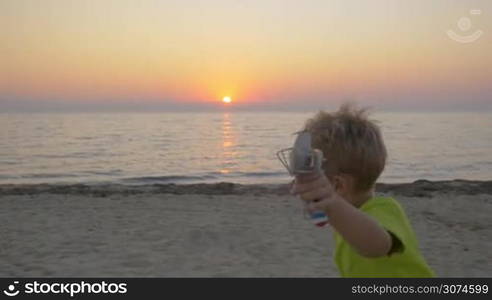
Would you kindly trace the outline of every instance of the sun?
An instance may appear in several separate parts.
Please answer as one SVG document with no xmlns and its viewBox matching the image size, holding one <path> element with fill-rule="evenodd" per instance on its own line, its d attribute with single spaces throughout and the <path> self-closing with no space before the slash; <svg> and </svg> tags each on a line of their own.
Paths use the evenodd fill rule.
<svg viewBox="0 0 492 300">
<path fill-rule="evenodd" d="M 231 97 L 227 96 L 226 96 L 221 100 L 225 103 L 231 103 L 232 101 Z"/>
</svg>

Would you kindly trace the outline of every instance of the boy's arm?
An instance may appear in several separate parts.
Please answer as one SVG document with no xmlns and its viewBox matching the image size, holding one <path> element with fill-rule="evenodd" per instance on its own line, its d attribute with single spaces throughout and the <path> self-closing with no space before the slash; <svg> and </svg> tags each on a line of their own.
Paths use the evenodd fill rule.
<svg viewBox="0 0 492 300">
<path fill-rule="evenodd" d="M 379 257 L 389 254 L 392 247 L 392 236 L 372 218 L 338 196 L 334 196 L 340 199 L 334 201 L 324 210 L 329 218 L 329 222 L 334 229 L 351 245 L 355 248 L 360 255 L 368 257 Z"/>
<path fill-rule="evenodd" d="M 302 200 L 306 201 L 309 210 L 321 210 L 325 212 L 329 218 L 329 222 L 340 234 L 360 255 L 368 257 L 378 257 L 386 255 L 391 252 L 393 243 L 392 238 L 389 233 L 372 218 L 361 211 L 346 201 L 334 191 L 331 185 L 324 175 L 316 180 L 309 183 L 302 184 L 296 183 L 293 192 L 300 195 Z"/>
</svg>

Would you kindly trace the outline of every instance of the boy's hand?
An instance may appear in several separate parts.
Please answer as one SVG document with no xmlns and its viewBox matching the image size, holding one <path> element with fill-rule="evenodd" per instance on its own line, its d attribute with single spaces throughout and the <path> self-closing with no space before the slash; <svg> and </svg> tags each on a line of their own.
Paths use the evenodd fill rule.
<svg viewBox="0 0 492 300">
<path fill-rule="evenodd" d="M 322 174 L 311 180 L 307 177 L 301 176 L 296 177 L 296 179 L 291 189 L 291 194 L 298 195 L 304 202 L 309 212 L 320 211 L 327 212 L 332 204 L 340 199 L 340 197 L 335 191 L 333 187 L 329 181 L 324 174 Z"/>
</svg>

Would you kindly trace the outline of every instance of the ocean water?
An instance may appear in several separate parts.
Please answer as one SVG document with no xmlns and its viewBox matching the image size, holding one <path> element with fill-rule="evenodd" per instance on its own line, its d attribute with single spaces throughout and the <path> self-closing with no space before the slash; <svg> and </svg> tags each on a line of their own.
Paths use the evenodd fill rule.
<svg viewBox="0 0 492 300">
<path fill-rule="evenodd" d="M 47 183 L 112 183 L 131 184 L 217 182 L 223 181 L 241 183 L 285 183 L 289 178 L 284 168 L 276 158 L 275 151 L 292 145 L 293 139 L 292 133 L 301 128 L 304 122 L 313 113 L 262 112 L 258 113 L 246 112 L 182 113 L 113 113 L 103 114 L 89 113 L 43 114 L 0 114 L 0 184 Z M 379 182 L 410 182 L 418 179 L 439 180 L 455 179 L 492 180 L 492 113 L 374 113 L 372 118 L 380 121 L 389 154 L 387 166 Z"/>
</svg>

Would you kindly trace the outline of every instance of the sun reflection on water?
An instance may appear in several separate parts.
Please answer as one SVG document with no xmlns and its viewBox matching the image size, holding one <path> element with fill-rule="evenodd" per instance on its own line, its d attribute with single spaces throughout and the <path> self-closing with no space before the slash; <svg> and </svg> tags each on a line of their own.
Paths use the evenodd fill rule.
<svg viewBox="0 0 492 300">
<path fill-rule="evenodd" d="M 229 113 L 224 113 L 222 123 L 222 144 L 221 163 L 221 167 L 219 171 L 222 174 L 227 174 L 231 173 L 235 169 L 237 169 L 237 160 L 236 162 L 237 154 L 236 148 L 237 140 L 234 127 Z"/>
</svg>

